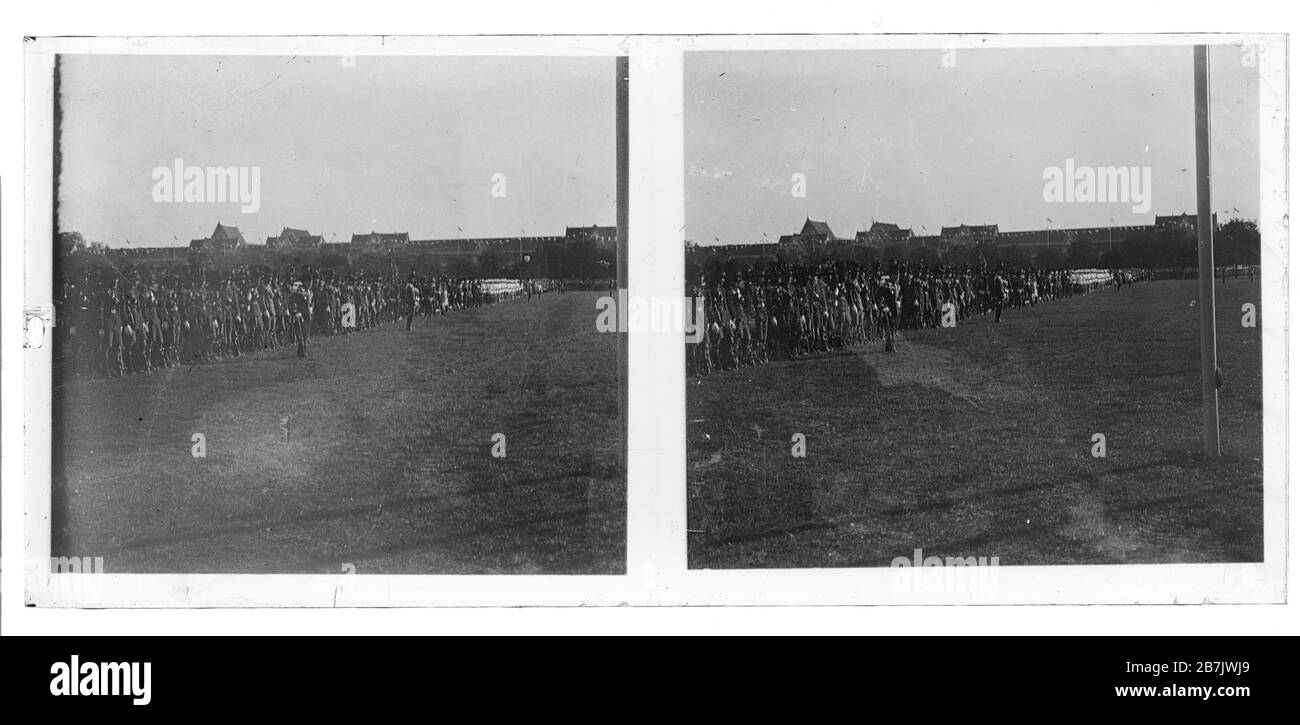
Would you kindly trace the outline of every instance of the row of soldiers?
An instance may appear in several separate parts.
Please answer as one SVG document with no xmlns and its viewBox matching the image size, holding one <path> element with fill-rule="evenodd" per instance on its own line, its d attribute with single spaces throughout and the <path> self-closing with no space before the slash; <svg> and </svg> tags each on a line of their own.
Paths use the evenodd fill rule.
<svg viewBox="0 0 1300 725">
<path fill-rule="evenodd" d="M 881 339 L 891 352 L 896 331 L 938 328 L 973 316 L 992 314 L 999 323 L 1004 309 L 1024 307 L 1093 291 L 1105 283 L 1086 281 L 1064 269 L 961 267 L 926 267 L 895 262 L 865 266 L 849 261 L 829 261 L 816 265 L 792 265 L 778 262 L 762 267 L 729 267 L 699 277 L 687 294 L 704 300 L 705 323 L 700 341 L 687 346 L 688 374 L 702 375 L 718 370 L 765 363 L 774 358 L 792 359 Z"/>
<path fill-rule="evenodd" d="M 406 319 L 419 315 L 430 316 L 479 307 L 545 289 L 539 284 L 516 284 L 499 291 L 489 291 L 483 280 L 412 275 L 350 274 L 307 268 L 297 275 L 292 270 L 281 274 L 241 269 L 219 279 L 173 272 L 85 272 L 79 279 L 65 281 L 56 298 L 56 319 L 60 319 L 60 353 L 76 374 L 107 376 L 148 372 L 156 368 L 233 358 L 287 345 L 296 345 L 303 356 L 311 335 L 339 335 Z"/>
</svg>

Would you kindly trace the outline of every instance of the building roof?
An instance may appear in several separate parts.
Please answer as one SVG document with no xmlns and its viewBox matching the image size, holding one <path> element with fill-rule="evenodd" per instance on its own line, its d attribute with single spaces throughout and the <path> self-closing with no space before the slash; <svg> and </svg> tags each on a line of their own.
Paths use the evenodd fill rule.
<svg viewBox="0 0 1300 725">
<path fill-rule="evenodd" d="M 800 236 L 807 237 L 821 237 L 829 241 L 833 241 L 837 239 L 827 222 L 814 220 L 810 218 L 806 218 L 805 223 L 799 233 Z"/>
<path fill-rule="evenodd" d="M 210 238 L 216 240 L 224 239 L 225 240 L 237 241 L 243 245 L 244 241 L 243 235 L 237 227 L 223 224 L 218 222 Z"/>
<path fill-rule="evenodd" d="M 287 246 L 304 247 L 311 246 L 318 246 L 323 243 L 323 235 L 311 235 L 307 230 L 284 227 L 279 235 L 267 238 L 267 246 Z"/>
<path fill-rule="evenodd" d="M 912 228 L 900 228 L 897 224 L 884 222 L 873 221 L 871 227 L 865 232 L 860 234 L 859 238 L 876 238 L 890 240 L 905 241 L 913 236 Z"/>
<path fill-rule="evenodd" d="M 246 242 L 240 230 L 236 226 L 225 225 L 218 222 L 212 234 L 207 238 L 191 240 L 190 247 L 193 251 L 208 248 L 228 249 L 245 246 Z"/>
</svg>

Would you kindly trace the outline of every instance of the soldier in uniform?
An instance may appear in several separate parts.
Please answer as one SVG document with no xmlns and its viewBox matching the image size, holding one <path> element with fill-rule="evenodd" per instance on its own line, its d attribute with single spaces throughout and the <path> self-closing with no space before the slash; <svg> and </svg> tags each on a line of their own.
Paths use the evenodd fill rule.
<svg viewBox="0 0 1300 725">
<path fill-rule="evenodd" d="M 1000 322 L 1004 306 L 1006 303 L 1008 295 L 1008 287 L 1007 280 L 1000 271 L 992 277 L 991 284 L 990 297 L 995 313 L 995 322 Z"/>
<path fill-rule="evenodd" d="M 290 293 L 289 308 L 292 315 L 291 322 L 292 332 L 297 344 L 297 357 L 306 358 L 307 354 L 306 348 L 308 340 L 308 320 L 310 316 L 310 298 L 307 291 L 300 282 L 295 282 Z"/>
<path fill-rule="evenodd" d="M 404 310 L 406 314 L 406 330 L 411 330 L 413 321 L 420 302 L 420 297 L 419 290 L 415 283 L 414 273 L 408 280 L 403 290 L 403 300 Z"/>
<path fill-rule="evenodd" d="M 102 308 L 101 334 L 104 339 L 104 350 L 105 354 L 104 363 L 106 375 L 117 377 L 123 373 L 122 301 L 117 290 L 117 282 L 115 281 L 106 291 L 104 304 Z"/>
<path fill-rule="evenodd" d="M 142 316 L 142 325 L 144 368 L 146 372 L 151 371 L 155 364 L 161 367 L 167 364 L 162 325 L 162 317 L 159 313 L 159 307 L 160 303 L 151 287 L 145 287 L 140 299 L 140 305 Z"/>
<path fill-rule="evenodd" d="M 881 318 L 881 326 L 883 330 L 885 339 L 885 352 L 895 352 L 895 336 L 902 309 L 901 290 L 900 284 L 886 275 L 880 281 L 878 285 L 878 301 L 877 305 Z"/>
</svg>

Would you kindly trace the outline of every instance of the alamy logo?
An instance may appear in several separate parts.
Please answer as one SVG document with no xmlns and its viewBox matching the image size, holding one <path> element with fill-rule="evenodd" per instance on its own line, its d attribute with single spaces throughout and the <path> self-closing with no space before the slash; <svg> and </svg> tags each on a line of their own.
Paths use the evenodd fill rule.
<svg viewBox="0 0 1300 725">
<path fill-rule="evenodd" d="M 915 548 L 911 557 L 901 556 L 895 557 L 890 564 L 894 591 L 916 593 L 951 593 L 955 592 L 993 594 L 998 588 L 999 557 L 953 556 L 925 556 L 921 548 Z"/>
<path fill-rule="evenodd" d="M 79 655 L 72 655 L 69 662 L 55 662 L 50 669 L 51 676 L 50 691 L 53 696 L 132 696 L 132 705 L 148 705 L 151 701 L 151 662 L 81 662 Z"/>
<path fill-rule="evenodd" d="M 26 560 L 26 567 L 29 574 L 35 576 L 44 576 L 50 591 L 71 594 L 96 594 L 102 590 L 102 576 L 106 571 L 103 557 L 79 556 L 33 557 Z"/>
<path fill-rule="evenodd" d="M 203 167 L 194 166 L 186 167 L 182 159 L 175 159 L 172 167 L 158 166 L 152 172 L 153 181 L 152 198 L 157 203 L 241 203 L 241 213 L 256 213 L 260 208 L 260 167 L 255 166 Z"/>
<path fill-rule="evenodd" d="M 687 343 L 699 343 L 703 338 L 705 319 L 704 297 L 629 297 L 627 290 L 619 290 L 617 299 L 611 296 L 601 296 L 596 303 L 597 314 L 595 325 L 598 332 L 685 334 Z"/>
<path fill-rule="evenodd" d="M 1074 159 L 1068 158 L 1064 168 L 1056 166 L 1048 167 L 1043 171 L 1043 178 L 1046 182 L 1043 189 L 1043 200 L 1049 203 L 1131 203 L 1133 213 L 1142 214 L 1149 212 L 1151 207 L 1151 167 L 1098 167 L 1076 166 Z"/>
<path fill-rule="evenodd" d="M 50 557 L 50 572 L 58 574 L 67 573 L 84 573 L 88 574 L 95 573 L 104 574 L 104 557 L 61 557 Z"/>
</svg>

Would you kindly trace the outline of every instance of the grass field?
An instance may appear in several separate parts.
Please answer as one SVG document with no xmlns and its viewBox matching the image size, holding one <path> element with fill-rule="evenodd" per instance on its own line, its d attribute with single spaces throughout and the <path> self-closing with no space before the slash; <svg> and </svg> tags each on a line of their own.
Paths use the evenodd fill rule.
<svg viewBox="0 0 1300 725">
<path fill-rule="evenodd" d="M 1197 291 L 1194 280 L 1147 283 L 1008 312 L 1000 325 L 978 318 L 944 330 L 906 333 L 892 356 L 878 342 L 814 359 L 781 362 L 687 380 L 689 564 L 693 568 L 887 566 L 895 556 L 994 556 L 1004 565 L 1262 561 L 1262 379 L 1260 330 L 1241 327 L 1243 302 L 1259 303 L 1259 282 L 1233 281 L 1217 286 L 1223 459 L 1211 463 L 1202 456 Z M 806 435 L 807 457 L 792 457 L 793 434 Z M 1106 435 L 1106 458 L 1092 457 L 1093 434 Z"/>
<path fill-rule="evenodd" d="M 288 347 L 257 356 L 110 380 L 56 378 L 52 547 L 55 556 L 103 556 L 107 572 L 337 573 L 349 562 L 358 573 L 455 574 L 623 573 L 625 566 L 626 494 L 624 423 L 620 418 L 616 336 L 596 333 L 594 293 L 569 293 L 418 320 L 410 333 L 393 324 L 343 337 L 315 338 L 306 361 Z M 506 435 L 506 458 L 490 456 L 493 434 Z M 206 458 L 191 457 L 192 434 L 206 437 Z M 280 423 L 289 417 L 287 443 Z"/>
</svg>

